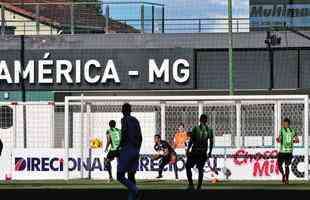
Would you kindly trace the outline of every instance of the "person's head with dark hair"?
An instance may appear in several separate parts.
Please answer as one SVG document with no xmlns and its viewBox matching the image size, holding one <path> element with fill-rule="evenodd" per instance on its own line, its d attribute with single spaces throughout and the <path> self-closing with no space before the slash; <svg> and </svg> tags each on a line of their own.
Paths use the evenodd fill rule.
<svg viewBox="0 0 310 200">
<path fill-rule="evenodd" d="M 122 107 L 122 111 L 123 115 L 130 115 L 131 111 L 133 111 L 131 109 L 131 105 L 129 103 L 125 103 Z"/>
<path fill-rule="evenodd" d="M 206 114 L 202 114 L 200 117 L 200 123 L 202 124 L 206 124 L 208 119 Z"/>
<path fill-rule="evenodd" d="M 283 127 L 285 128 L 289 128 L 290 124 L 290 119 L 288 118 L 284 118 L 283 123 Z"/>
<path fill-rule="evenodd" d="M 183 123 L 180 123 L 178 126 L 178 132 L 184 132 L 184 129 L 185 127 Z"/>
<path fill-rule="evenodd" d="M 116 123 L 115 120 L 110 120 L 109 123 L 109 127 L 111 128 L 115 128 L 116 127 Z"/>
<path fill-rule="evenodd" d="M 161 135 L 160 134 L 156 134 L 154 137 L 154 142 L 157 144 L 159 144 L 161 140 Z"/>
<path fill-rule="evenodd" d="M 192 135 L 192 131 L 187 131 L 187 136 L 189 139 Z"/>
</svg>

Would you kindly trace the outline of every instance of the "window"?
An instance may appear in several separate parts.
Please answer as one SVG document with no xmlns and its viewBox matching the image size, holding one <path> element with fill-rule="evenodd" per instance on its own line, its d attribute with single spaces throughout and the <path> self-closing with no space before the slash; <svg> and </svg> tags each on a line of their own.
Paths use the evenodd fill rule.
<svg viewBox="0 0 310 200">
<path fill-rule="evenodd" d="M 0 106 L 0 129 L 7 129 L 11 127 L 12 127 L 13 123 L 13 109 L 11 107 L 7 106 Z"/>
</svg>

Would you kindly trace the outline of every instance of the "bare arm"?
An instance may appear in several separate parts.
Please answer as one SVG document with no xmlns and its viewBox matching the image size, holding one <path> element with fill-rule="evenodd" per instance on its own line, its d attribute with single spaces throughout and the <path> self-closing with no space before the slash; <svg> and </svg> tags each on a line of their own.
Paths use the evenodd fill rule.
<svg viewBox="0 0 310 200">
<path fill-rule="evenodd" d="M 282 142 L 282 136 L 281 131 L 280 129 L 279 135 L 276 139 L 277 142 L 280 143 Z"/>
<path fill-rule="evenodd" d="M 208 157 L 211 157 L 214 144 L 214 139 L 213 130 L 210 138 L 210 142 L 209 149 Z"/>
<path fill-rule="evenodd" d="M 190 153 L 190 149 L 191 150 L 193 144 L 192 137 L 193 132 L 196 130 L 194 128 L 193 131 L 191 134 L 191 136 L 189 138 L 188 147 L 187 145 L 186 153 L 187 157 Z"/>
<path fill-rule="evenodd" d="M 294 138 L 294 143 L 299 143 L 299 138 L 296 132 Z"/>
<path fill-rule="evenodd" d="M 174 136 L 173 141 L 172 148 L 174 148 L 175 150 L 176 146 L 176 138 L 177 132 Z"/>
<path fill-rule="evenodd" d="M 111 135 L 109 134 L 106 135 L 107 142 L 105 150 L 105 152 L 107 152 L 109 147 L 111 144 Z"/>
</svg>

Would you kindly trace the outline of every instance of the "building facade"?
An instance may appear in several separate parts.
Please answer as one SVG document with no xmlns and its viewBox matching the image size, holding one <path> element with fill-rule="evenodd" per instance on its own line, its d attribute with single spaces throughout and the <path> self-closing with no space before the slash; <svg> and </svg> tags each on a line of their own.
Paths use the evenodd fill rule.
<svg viewBox="0 0 310 200">
<path fill-rule="evenodd" d="M 177 94 L 181 92 L 197 92 L 205 94 L 226 94 L 229 88 L 228 57 L 228 42 L 226 33 L 216 34 L 209 33 L 199 34 L 132 34 L 86 35 L 43 37 L 45 36 L 26 37 L 24 43 L 24 49 L 21 49 L 20 36 L 8 39 L 2 38 L 1 52 L 2 70 L 7 70 L 7 76 L 2 76 L 1 92 L 0 99 L 12 101 L 21 99 L 21 87 L 22 79 L 25 86 L 26 98 L 30 100 L 52 100 L 63 101 L 64 96 L 85 93 L 93 94 L 126 92 L 130 94 L 147 92 L 156 93 L 173 92 Z M 310 86 L 309 78 L 310 74 L 309 67 L 310 42 L 293 33 L 283 32 L 277 34 L 283 39 L 280 45 L 273 48 L 273 73 L 271 77 L 271 69 L 270 52 L 265 46 L 266 32 L 234 33 L 234 53 L 233 57 L 234 75 L 234 87 L 237 93 L 281 93 L 281 91 L 288 93 L 295 92 L 307 93 Z M 53 63 L 45 67 L 51 71 L 45 75 L 47 79 L 42 79 L 39 62 L 45 59 L 49 60 Z M 25 79 L 18 78 L 18 63 L 22 55 L 24 59 L 24 72 Z M 274 87 L 270 88 L 271 79 L 273 79 Z M 64 75 L 63 69 L 67 69 L 68 75 Z M 68 63 L 59 63 L 64 59 Z M 129 75 L 129 71 L 133 71 L 134 75 Z"/>
</svg>

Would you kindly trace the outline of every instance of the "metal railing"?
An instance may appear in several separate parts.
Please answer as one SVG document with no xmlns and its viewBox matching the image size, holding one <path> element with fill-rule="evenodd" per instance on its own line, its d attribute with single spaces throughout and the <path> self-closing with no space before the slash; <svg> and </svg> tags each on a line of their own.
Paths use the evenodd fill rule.
<svg viewBox="0 0 310 200">
<path fill-rule="evenodd" d="M 66 2 L 64 3 L 0 3 L 0 24 L 1 34 L 23 34 L 28 35 L 51 34 L 57 34 L 62 33 L 66 34 L 87 33 L 109 33 L 114 32 L 119 33 L 126 32 L 144 32 L 143 29 L 144 20 L 147 20 L 149 15 L 154 19 L 164 19 L 164 5 L 160 4 L 143 2 L 83 2 L 76 3 Z M 114 18 L 128 18 L 129 15 L 139 19 L 140 23 L 140 27 L 134 27 L 130 25 L 119 22 Z"/>
<path fill-rule="evenodd" d="M 161 24 L 161 20 L 155 19 L 145 19 L 143 23 L 144 23 L 144 32 L 152 33 L 156 33 L 161 31 L 160 27 L 163 27 L 164 33 L 192 33 L 215 32 L 228 32 L 228 18 L 191 18 L 185 19 L 176 18 L 172 19 L 165 19 L 163 25 Z M 233 32 L 248 32 L 250 24 L 249 22 L 249 18 L 233 18 Z M 138 26 L 140 22 L 139 19 L 118 19 L 118 21 L 135 27 Z"/>
<path fill-rule="evenodd" d="M 0 3 L 0 29 L 1 35 L 13 34 L 14 35 L 44 35 L 67 34 L 100 33 L 181 33 L 224 32 L 228 32 L 228 18 L 217 18 L 171 19 L 165 19 L 165 6 L 162 4 L 142 2 L 86 2 L 72 3 L 63 3 Z M 235 18 L 233 21 L 233 27 L 235 32 L 244 32 L 249 31 L 249 18 Z"/>
</svg>

